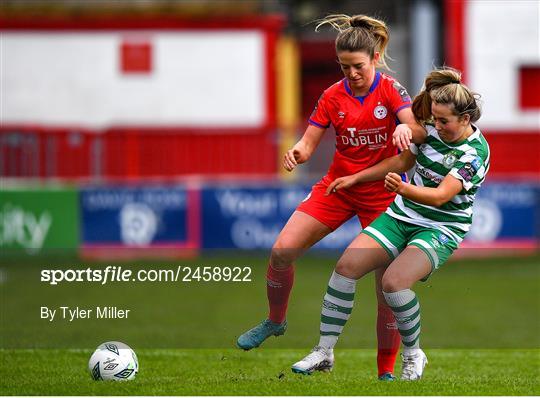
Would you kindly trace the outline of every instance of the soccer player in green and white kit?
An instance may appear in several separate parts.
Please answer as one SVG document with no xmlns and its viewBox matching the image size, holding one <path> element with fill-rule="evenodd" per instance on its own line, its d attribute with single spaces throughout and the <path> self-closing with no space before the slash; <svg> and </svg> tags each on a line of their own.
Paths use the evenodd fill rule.
<svg viewBox="0 0 540 398">
<path fill-rule="evenodd" d="M 463 239 L 471 224 L 474 198 L 488 171 L 490 159 L 488 144 L 477 126 L 473 124 L 480 118 L 481 113 L 476 94 L 461 83 L 461 74 L 455 70 L 447 68 L 431 71 L 426 78 L 424 88 L 413 101 L 413 112 L 420 125 L 409 126 L 399 125 L 396 129 L 409 129 L 403 136 L 414 139 L 411 145 L 406 138 L 397 143 L 400 149 L 411 148 L 354 175 L 338 178 L 328 186 L 327 194 L 363 182 L 385 178 L 385 189 L 398 194 L 390 207 L 359 235 L 349 246 L 339 260 L 331 277 L 322 307 L 319 344 L 303 359 L 292 366 L 293 372 L 309 374 L 316 370 L 330 370 L 334 361 L 333 349 L 352 310 L 356 281 L 371 271 L 381 268 L 385 269 L 382 280 L 383 293 L 396 318 L 403 345 L 401 380 L 417 380 L 421 377 L 428 358 L 420 348 L 420 308 L 418 300 L 411 288 L 417 281 L 424 280 L 444 263 Z M 403 182 L 398 174 L 410 169 L 415 165 L 416 169 L 410 184 Z"/>
</svg>

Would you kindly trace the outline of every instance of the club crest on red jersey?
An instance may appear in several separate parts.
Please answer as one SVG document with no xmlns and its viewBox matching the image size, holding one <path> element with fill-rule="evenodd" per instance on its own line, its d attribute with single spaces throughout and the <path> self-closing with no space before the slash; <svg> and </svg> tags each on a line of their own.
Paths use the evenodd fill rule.
<svg viewBox="0 0 540 398">
<path fill-rule="evenodd" d="M 387 111 L 386 107 L 382 105 L 378 105 L 374 110 L 374 116 L 378 119 L 384 119 L 387 115 L 388 112 Z"/>
</svg>

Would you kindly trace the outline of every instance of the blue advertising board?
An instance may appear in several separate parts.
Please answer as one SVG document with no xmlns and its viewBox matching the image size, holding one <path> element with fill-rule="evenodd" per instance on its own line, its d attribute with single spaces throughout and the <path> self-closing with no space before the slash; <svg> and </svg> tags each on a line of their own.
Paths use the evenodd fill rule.
<svg viewBox="0 0 540 398">
<path fill-rule="evenodd" d="M 164 245 L 208 249 L 228 249 L 233 248 L 249 250 L 269 249 L 293 212 L 310 191 L 311 187 L 307 185 L 294 185 L 251 186 L 245 183 L 237 183 L 226 186 L 209 186 L 191 191 L 181 186 L 89 188 L 83 189 L 80 194 L 81 221 L 81 238 L 83 246 L 91 247 L 102 245 L 129 247 Z M 466 239 L 468 243 L 496 244 L 502 242 L 538 242 L 540 212 L 539 187 L 533 183 L 517 183 L 496 182 L 484 184 L 476 197 L 472 229 Z M 358 218 L 354 217 L 317 244 L 315 248 L 343 250 L 357 235 L 361 230 Z"/>
<path fill-rule="evenodd" d="M 112 187 L 108 188 L 85 188 L 80 191 L 80 203 L 82 222 L 82 245 L 97 245 L 144 246 L 158 244 L 183 244 L 190 238 L 189 231 L 188 193 L 184 187 Z"/>
<path fill-rule="evenodd" d="M 485 243 L 499 241 L 537 241 L 539 236 L 540 204 L 540 190 L 538 185 L 533 183 L 494 182 L 484 184 L 479 191 L 475 200 L 472 227 L 466 238 L 469 242 L 481 242 Z"/>
<path fill-rule="evenodd" d="M 224 187 L 207 187 L 202 190 L 202 246 L 209 249 L 224 248 L 255 249 L 267 249 L 271 248 L 277 236 L 297 206 L 310 192 L 311 186 L 294 186 L 250 187 L 240 184 Z M 480 190 L 475 201 L 473 225 L 465 241 L 478 242 L 489 244 L 503 242 L 538 242 L 540 212 L 539 193 L 538 185 L 531 183 L 517 183 L 497 182 L 485 184 Z M 343 250 L 357 235 L 361 230 L 358 218 L 354 217 L 317 244 L 314 248 L 334 249 Z"/>
<path fill-rule="evenodd" d="M 216 249 L 221 248 L 259 249 L 267 249 L 271 248 L 276 238 L 283 227 L 300 202 L 304 199 L 311 190 L 311 186 L 277 187 L 244 187 L 236 185 L 228 187 L 208 188 L 203 189 L 202 198 L 203 219 L 202 223 L 203 231 L 202 244 L 204 248 Z M 359 221 L 355 217 L 317 244 L 316 248 L 335 249 L 344 249 L 360 231 Z"/>
</svg>

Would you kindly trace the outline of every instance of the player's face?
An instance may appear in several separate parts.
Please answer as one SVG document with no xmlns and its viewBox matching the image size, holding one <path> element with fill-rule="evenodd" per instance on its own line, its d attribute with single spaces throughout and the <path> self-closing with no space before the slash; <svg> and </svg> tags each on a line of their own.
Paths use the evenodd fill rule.
<svg viewBox="0 0 540 398">
<path fill-rule="evenodd" d="M 467 115 L 460 117 L 454 114 L 452 110 L 452 105 L 441 104 L 432 101 L 431 112 L 433 116 L 436 130 L 443 141 L 450 143 L 462 141 L 467 135 L 470 130 L 469 116 Z"/>
<path fill-rule="evenodd" d="M 350 86 L 356 96 L 361 95 L 366 95 L 375 77 L 375 69 L 376 63 L 380 56 L 379 52 L 375 53 L 373 60 L 370 58 L 369 54 L 363 51 L 357 51 L 353 52 L 345 51 L 337 53 L 338 62 L 345 76 L 348 80 Z"/>
</svg>

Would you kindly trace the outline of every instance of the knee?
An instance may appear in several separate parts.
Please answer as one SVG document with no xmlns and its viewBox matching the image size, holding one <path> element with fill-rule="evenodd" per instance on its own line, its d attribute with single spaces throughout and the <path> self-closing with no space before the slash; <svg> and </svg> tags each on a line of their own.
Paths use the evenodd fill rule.
<svg viewBox="0 0 540 398">
<path fill-rule="evenodd" d="M 342 256 L 338 261 L 335 268 L 335 272 L 339 274 L 348 278 L 354 279 L 358 279 L 358 276 L 356 274 L 355 265 L 353 261 L 351 261 L 350 257 L 348 257 Z"/>
<path fill-rule="evenodd" d="M 386 271 L 382 278 L 382 290 L 387 293 L 400 291 L 406 288 L 404 282 L 400 276 L 396 273 Z"/>
<path fill-rule="evenodd" d="M 270 264 L 273 268 L 278 269 L 286 269 L 291 266 L 294 261 L 298 258 L 299 254 L 299 249 L 292 248 L 292 242 L 282 238 L 278 238 L 278 239 L 274 244 L 271 251 L 270 258 Z"/>
</svg>

